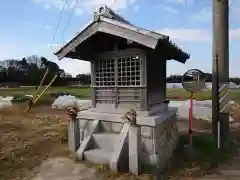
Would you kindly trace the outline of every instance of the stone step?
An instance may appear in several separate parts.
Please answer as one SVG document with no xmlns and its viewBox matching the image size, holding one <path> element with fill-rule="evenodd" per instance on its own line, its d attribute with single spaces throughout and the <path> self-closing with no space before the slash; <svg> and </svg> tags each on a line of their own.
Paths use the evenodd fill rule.
<svg viewBox="0 0 240 180">
<path fill-rule="evenodd" d="M 118 142 L 118 139 L 120 135 L 119 133 L 95 133 L 97 134 L 93 134 L 93 139 L 95 148 L 102 149 L 106 151 L 112 152 L 114 151 L 115 143 Z"/>
<path fill-rule="evenodd" d="M 107 151 L 102 149 L 91 149 L 84 152 L 84 159 L 91 162 L 95 164 L 109 164 L 112 156 L 112 152 Z"/>
</svg>

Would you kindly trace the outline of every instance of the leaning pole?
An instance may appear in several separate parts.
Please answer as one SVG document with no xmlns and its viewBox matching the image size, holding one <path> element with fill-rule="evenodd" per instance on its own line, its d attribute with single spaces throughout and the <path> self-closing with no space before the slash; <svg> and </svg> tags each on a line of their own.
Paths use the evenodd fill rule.
<svg viewBox="0 0 240 180">
<path fill-rule="evenodd" d="M 224 91 L 223 85 L 228 87 L 229 81 L 229 8 L 229 4 L 228 0 L 213 0 L 213 38 L 212 55 L 213 59 L 212 63 L 212 76 L 213 74 L 212 83 L 212 129 L 213 137 L 215 141 L 219 148 L 223 147 L 228 138 L 229 132 L 229 114 L 225 107 L 228 102 L 228 88 L 224 88 L 226 89 L 224 93 L 227 96 L 222 97 L 221 92 L 219 94 L 219 90 Z"/>
</svg>

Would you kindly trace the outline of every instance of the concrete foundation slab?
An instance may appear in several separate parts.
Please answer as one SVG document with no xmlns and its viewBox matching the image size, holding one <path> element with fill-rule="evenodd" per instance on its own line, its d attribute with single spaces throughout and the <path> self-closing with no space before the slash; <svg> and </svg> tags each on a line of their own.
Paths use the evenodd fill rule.
<svg viewBox="0 0 240 180">
<path fill-rule="evenodd" d="M 96 164 L 109 164 L 111 159 L 112 154 L 113 153 L 102 149 L 92 149 L 90 150 L 84 151 L 84 158 L 89 161 Z"/>
</svg>

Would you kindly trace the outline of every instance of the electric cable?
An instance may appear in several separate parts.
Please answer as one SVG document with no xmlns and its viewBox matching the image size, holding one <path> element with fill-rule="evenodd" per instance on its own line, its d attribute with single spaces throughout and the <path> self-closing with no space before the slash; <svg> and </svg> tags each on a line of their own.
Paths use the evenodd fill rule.
<svg viewBox="0 0 240 180">
<path fill-rule="evenodd" d="M 63 39 L 63 37 L 67 29 L 67 28 L 69 25 L 73 15 L 77 7 L 79 0 L 76 0 L 76 3 L 75 3 L 71 13 L 69 17 L 66 25 L 61 35 L 61 38 L 60 43 Z"/>
<path fill-rule="evenodd" d="M 54 42 L 59 26 L 61 22 L 64 11 L 66 6 L 67 2 L 68 1 L 64 0 L 64 4 L 62 8 L 58 22 L 54 32 L 53 39 Z"/>
</svg>

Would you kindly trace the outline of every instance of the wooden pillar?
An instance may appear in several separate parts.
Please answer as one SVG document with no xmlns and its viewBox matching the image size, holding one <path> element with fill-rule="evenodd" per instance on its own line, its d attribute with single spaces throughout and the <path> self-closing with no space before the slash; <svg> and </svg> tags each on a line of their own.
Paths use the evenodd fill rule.
<svg viewBox="0 0 240 180">
<path fill-rule="evenodd" d="M 92 107 L 95 108 L 96 106 L 96 63 L 95 65 L 96 61 L 92 60 L 91 63 L 91 89 L 92 103 Z"/>
<path fill-rule="evenodd" d="M 225 84 L 229 84 L 229 6 L 229 0 L 213 0 L 213 49 L 212 47 L 213 53 L 213 64 L 212 73 L 213 77 L 212 86 L 212 131 L 215 142 L 218 144 L 218 133 L 220 133 L 221 139 L 221 145 L 224 146 L 225 142 L 227 142 L 229 134 L 229 113 L 216 112 L 218 104 L 217 105 L 218 97 L 217 93 L 218 87 L 219 82 Z M 220 127 L 218 130 L 218 121 L 220 123 Z"/>
<path fill-rule="evenodd" d="M 141 109 L 146 111 L 148 108 L 147 86 L 147 62 L 146 55 L 142 55 L 141 57 L 140 55 L 141 61 L 142 62 L 140 68 L 141 68 L 140 72 L 141 70 L 141 77 L 140 75 L 141 81 L 140 79 L 141 83 L 141 101 L 140 99 L 141 105 Z"/>
</svg>

